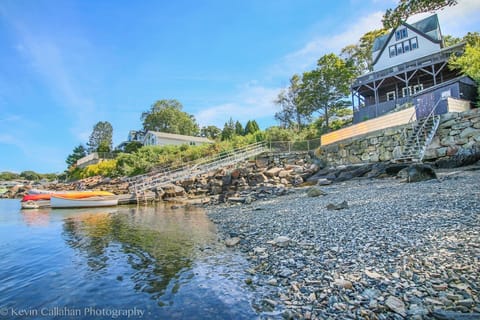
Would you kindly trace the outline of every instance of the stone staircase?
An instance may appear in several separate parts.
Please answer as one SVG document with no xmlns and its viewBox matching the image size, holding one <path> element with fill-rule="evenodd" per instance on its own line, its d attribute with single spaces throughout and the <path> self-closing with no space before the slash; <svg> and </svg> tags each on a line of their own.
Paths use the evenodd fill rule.
<svg viewBox="0 0 480 320">
<path fill-rule="evenodd" d="M 180 166 L 163 168 L 159 171 L 152 173 L 137 176 L 129 179 L 129 191 L 134 194 L 139 198 L 147 191 L 162 187 L 177 181 L 186 180 L 195 176 L 199 175 L 225 167 L 235 164 L 268 151 L 265 142 L 258 142 L 244 147 L 225 152 L 217 156 L 203 159 L 201 161 L 186 163 Z"/>
</svg>

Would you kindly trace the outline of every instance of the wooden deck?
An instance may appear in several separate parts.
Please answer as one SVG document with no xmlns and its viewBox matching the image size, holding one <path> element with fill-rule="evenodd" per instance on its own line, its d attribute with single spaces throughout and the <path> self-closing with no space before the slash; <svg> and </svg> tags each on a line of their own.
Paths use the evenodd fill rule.
<svg viewBox="0 0 480 320">
<path fill-rule="evenodd" d="M 400 111 L 389 114 L 373 119 L 369 120 L 344 128 L 326 134 L 321 136 L 321 144 L 322 146 L 346 139 L 370 133 L 376 131 L 396 126 L 407 124 L 413 116 L 413 120 L 415 120 L 415 107 L 411 107 Z"/>
</svg>

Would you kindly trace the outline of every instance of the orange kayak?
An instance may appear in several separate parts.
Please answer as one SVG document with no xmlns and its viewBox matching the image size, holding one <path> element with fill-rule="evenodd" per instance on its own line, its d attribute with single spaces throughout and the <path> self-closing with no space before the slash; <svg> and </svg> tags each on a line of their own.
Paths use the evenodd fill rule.
<svg viewBox="0 0 480 320">
<path fill-rule="evenodd" d="M 114 195 L 113 193 L 105 191 L 80 191 L 78 192 L 55 193 L 54 194 L 54 195 L 69 199 L 81 199 L 96 196 L 110 196 Z M 52 194 L 27 194 L 22 198 L 22 202 L 28 201 L 30 200 L 34 201 L 39 200 L 50 200 Z"/>
</svg>

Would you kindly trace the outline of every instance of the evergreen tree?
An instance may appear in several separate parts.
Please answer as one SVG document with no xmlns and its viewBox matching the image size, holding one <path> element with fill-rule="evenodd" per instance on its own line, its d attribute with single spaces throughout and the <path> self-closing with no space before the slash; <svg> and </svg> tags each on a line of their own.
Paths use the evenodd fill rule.
<svg viewBox="0 0 480 320">
<path fill-rule="evenodd" d="M 113 144 L 112 140 L 113 132 L 113 128 L 111 124 L 107 121 L 104 122 L 100 121 L 94 127 L 89 139 L 89 141 L 87 144 L 89 153 L 96 152 L 110 152 Z M 101 148 L 101 150 L 98 149 Z"/>
<path fill-rule="evenodd" d="M 253 134 L 258 131 L 260 130 L 258 125 L 255 120 L 251 121 L 249 120 L 246 125 L 245 128 L 245 135 L 249 134 Z"/>
<path fill-rule="evenodd" d="M 221 140 L 223 141 L 232 139 L 235 134 L 235 124 L 231 117 L 228 122 L 226 122 L 222 131 L 221 136 Z"/>
<path fill-rule="evenodd" d="M 73 149 L 73 153 L 68 156 L 66 160 L 66 162 L 68 165 L 68 167 L 70 167 L 75 164 L 76 164 L 77 160 L 81 159 L 82 158 L 87 155 L 87 151 L 83 145 L 81 144 L 79 145 Z"/>
<path fill-rule="evenodd" d="M 244 135 L 244 130 L 242 124 L 237 120 L 235 123 L 235 134 L 238 135 Z"/>
</svg>

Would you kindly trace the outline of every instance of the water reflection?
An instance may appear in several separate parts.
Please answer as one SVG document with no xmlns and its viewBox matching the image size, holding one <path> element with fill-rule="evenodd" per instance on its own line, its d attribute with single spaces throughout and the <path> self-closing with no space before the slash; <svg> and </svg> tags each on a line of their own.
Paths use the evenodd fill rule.
<svg viewBox="0 0 480 320">
<path fill-rule="evenodd" d="M 127 261 L 133 271 L 128 275 L 135 285 L 134 290 L 149 293 L 153 299 L 159 300 L 173 280 L 177 278 L 181 272 L 191 269 L 195 256 L 198 252 L 197 248 L 214 240 L 213 227 L 204 214 L 200 214 L 198 210 L 188 210 L 182 209 L 172 210 L 167 208 L 139 207 L 112 213 L 86 213 L 68 217 L 64 220 L 63 231 L 64 239 L 69 246 L 81 252 L 85 259 L 88 266 L 92 272 L 99 272 L 110 265 L 114 265 L 119 257 L 118 251 L 127 256 Z M 179 284 L 175 284 L 172 290 L 178 290 Z"/>
<path fill-rule="evenodd" d="M 21 210 L 18 201 L 0 201 L 0 308 L 37 310 L 68 307 L 82 309 L 91 307 L 107 309 L 136 308 L 145 312 L 143 319 L 251 319 L 257 316 L 251 307 L 252 293 L 245 283 L 245 270 L 249 268 L 248 263 L 243 256 L 238 255 L 217 242 L 214 228 L 203 211 L 190 208 L 172 210 L 161 207 L 127 207 L 88 209 L 51 209 Z M 79 319 L 92 319 L 85 315 Z M 12 319 L 21 318 L 10 315 Z"/>
<path fill-rule="evenodd" d="M 25 224 L 31 226 L 47 226 L 49 223 L 49 219 L 50 221 L 49 215 L 50 209 L 30 209 L 28 210 L 23 210 L 21 211 Z"/>
</svg>

